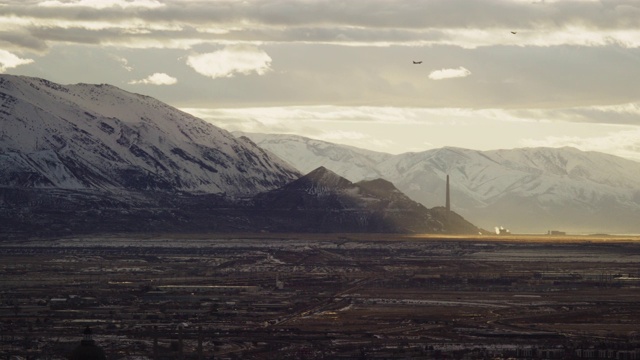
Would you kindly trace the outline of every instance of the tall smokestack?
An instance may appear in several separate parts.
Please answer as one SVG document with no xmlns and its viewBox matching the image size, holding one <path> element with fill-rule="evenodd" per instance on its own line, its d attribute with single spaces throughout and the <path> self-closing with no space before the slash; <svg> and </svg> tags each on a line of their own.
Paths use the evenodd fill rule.
<svg viewBox="0 0 640 360">
<path fill-rule="evenodd" d="M 450 188 L 449 175 L 447 175 L 446 180 L 446 209 L 447 213 L 450 212 L 451 209 L 450 204 Z"/>
</svg>

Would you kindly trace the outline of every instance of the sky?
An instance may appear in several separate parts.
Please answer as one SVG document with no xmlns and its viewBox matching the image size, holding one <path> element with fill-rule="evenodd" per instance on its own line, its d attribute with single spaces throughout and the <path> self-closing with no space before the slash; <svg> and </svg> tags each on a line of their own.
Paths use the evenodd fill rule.
<svg viewBox="0 0 640 360">
<path fill-rule="evenodd" d="M 600 151 L 640 161 L 640 0 L 251 0 L 243 1 L 211 0 L 0 0 L 0 73 L 39 77 L 63 84 L 108 83 L 129 91 L 151 96 L 230 131 L 294 134 L 389 153 L 417 152 L 447 146 L 483 150 L 546 146 L 554 147 L 571 146 L 587 151 Z"/>
</svg>

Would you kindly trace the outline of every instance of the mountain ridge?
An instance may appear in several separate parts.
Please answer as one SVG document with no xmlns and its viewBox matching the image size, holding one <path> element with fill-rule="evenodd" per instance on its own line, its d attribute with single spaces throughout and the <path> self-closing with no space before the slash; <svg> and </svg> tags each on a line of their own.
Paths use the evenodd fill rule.
<svg viewBox="0 0 640 360">
<path fill-rule="evenodd" d="M 132 188 L 214 193 L 226 193 L 237 195 L 253 194 L 279 186 L 299 176 L 298 172 L 279 159 L 271 156 L 253 143 L 240 140 L 223 130 L 150 97 L 127 92 L 110 85 L 59 85 L 43 79 L 0 75 L 0 121 L 0 146 L 3 168 L 0 186 L 59 187 L 73 189 L 105 189 Z"/>
<path fill-rule="evenodd" d="M 523 148 L 482 151 L 453 147 L 446 147 L 424 151 L 385 156 L 371 168 L 353 167 L 349 173 L 349 161 L 344 161 L 334 167 L 326 162 L 317 162 L 317 152 L 314 145 L 305 150 L 305 143 L 320 141 L 302 137 L 261 134 L 256 142 L 295 166 L 306 167 L 322 164 L 355 182 L 368 178 L 369 174 L 376 174 L 392 183 L 408 196 L 430 208 L 444 205 L 446 175 L 450 175 L 452 207 L 464 217 L 484 229 L 503 225 L 515 231 L 538 233 L 553 229 L 559 229 L 574 232 L 640 233 L 640 226 L 636 220 L 640 213 L 640 163 L 603 153 L 582 151 L 574 148 Z M 328 152 L 340 153 L 342 145 L 322 142 Z M 359 165 L 372 160 L 365 152 L 365 159 L 356 160 Z M 290 154 L 292 147 L 296 153 L 295 157 Z"/>
<path fill-rule="evenodd" d="M 0 224 L 0 238 L 107 233 L 112 232 L 257 232 L 261 231 L 334 232 L 341 231 L 368 232 L 426 232 L 447 233 L 461 231 L 476 233 L 479 229 L 466 221 L 448 222 L 449 216 L 438 211 L 432 211 L 408 198 L 387 181 L 377 180 L 356 184 L 320 166 L 301 178 L 300 172 L 247 137 L 235 137 L 228 132 L 150 97 L 128 92 L 109 85 L 61 85 L 42 79 L 0 74 Z M 350 150 L 350 157 L 366 152 Z M 386 157 L 370 153 L 377 161 Z"/>
</svg>

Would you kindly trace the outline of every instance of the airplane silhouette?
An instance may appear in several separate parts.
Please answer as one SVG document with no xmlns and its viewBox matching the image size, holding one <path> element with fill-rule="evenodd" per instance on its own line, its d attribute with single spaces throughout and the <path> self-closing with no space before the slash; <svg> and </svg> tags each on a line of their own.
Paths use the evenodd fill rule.
<svg viewBox="0 0 640 360">
<path fill-rule="evenodd" d="M 421 61 L 413 61 L 413 64 L 420 64 L 423 62 Z"/>
</svg>

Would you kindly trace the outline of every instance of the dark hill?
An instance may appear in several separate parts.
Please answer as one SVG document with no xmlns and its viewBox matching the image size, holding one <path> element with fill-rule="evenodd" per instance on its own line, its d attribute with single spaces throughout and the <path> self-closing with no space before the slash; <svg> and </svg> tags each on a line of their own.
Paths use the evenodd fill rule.
<svg viewBox="0 0 640 360">
<path fill-rule="evenodd" d="M 269 219 L 270 226 L 269 230 L 278 231 L 317 232 L 372 232 L 421 233 L 476 233 L 480 230 L 454 213 L 449 215 L 437 210 L 433 211 L 412 200 L 402 193 L 390 182 L 381 179 L 361 182 L 354 184 L 325 168 L 321 167 L 281 188 L 260 194 L 255 199 L 255 208 L 264 216 Z M 451 217 L 457 220 L 450 221 Z"/>
</svg>

